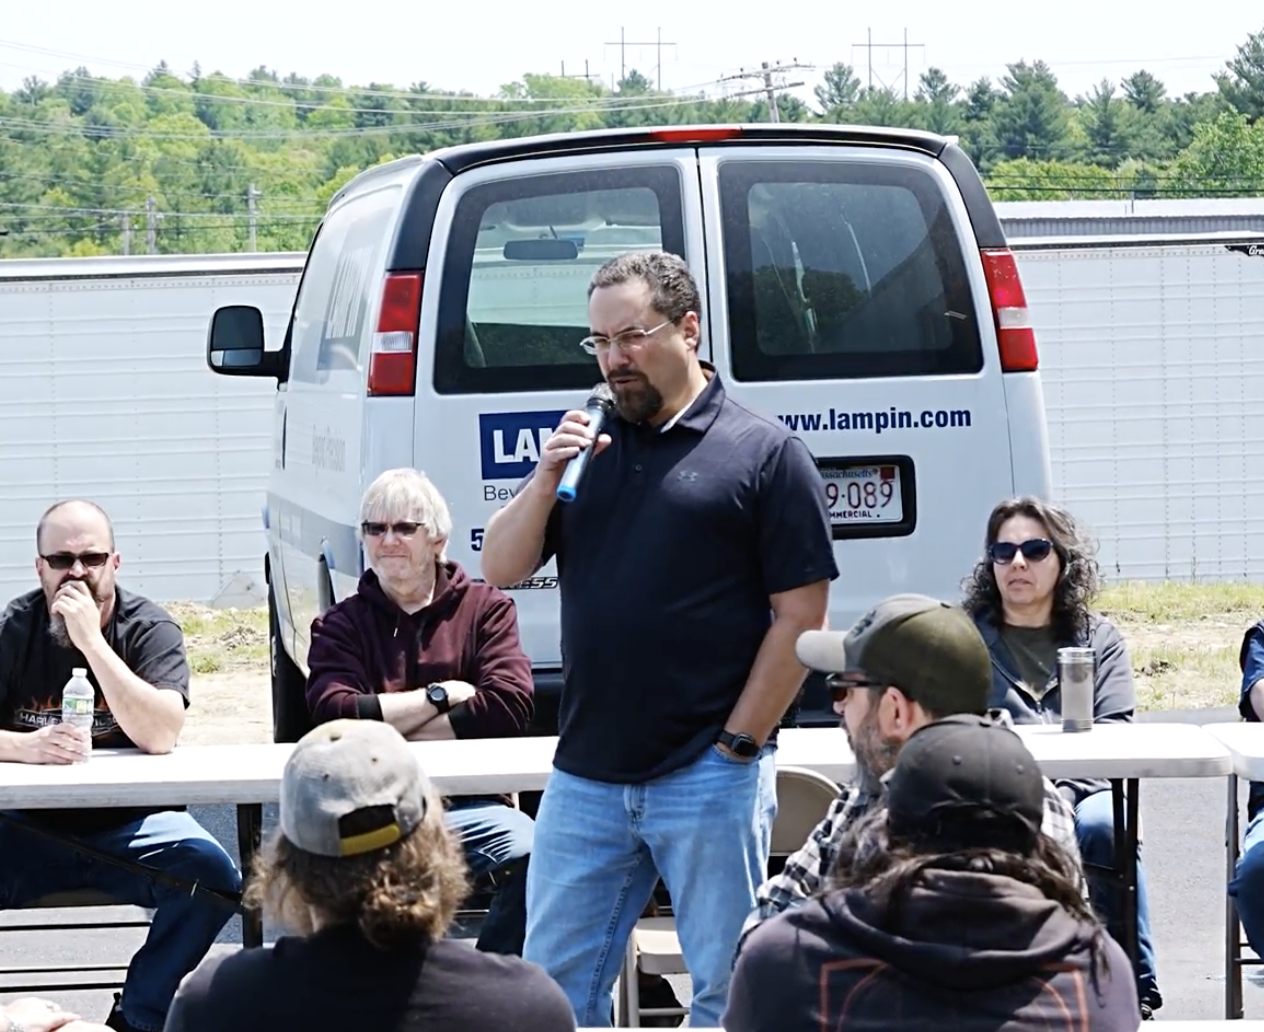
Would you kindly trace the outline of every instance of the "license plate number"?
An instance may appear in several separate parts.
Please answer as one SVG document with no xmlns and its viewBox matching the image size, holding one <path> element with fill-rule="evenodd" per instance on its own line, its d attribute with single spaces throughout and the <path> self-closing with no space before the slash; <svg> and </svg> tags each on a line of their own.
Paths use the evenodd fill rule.
<svg viewBox="0 0 1264 1032">
<path fill-rule="evenodd" d="M 871 465 L 821 470 L 831 525 L 838 526 L 871 523 L 898 523 L 904 519 L 900 472 L 896 465 Z"/>
</svg>

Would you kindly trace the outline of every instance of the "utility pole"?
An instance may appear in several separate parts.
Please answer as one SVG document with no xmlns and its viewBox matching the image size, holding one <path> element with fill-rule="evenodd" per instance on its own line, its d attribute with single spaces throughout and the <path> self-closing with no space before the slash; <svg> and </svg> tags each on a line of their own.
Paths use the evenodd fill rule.
<svg viewBox="0 0 1264 1032">
<path fill-rule="evenodd" d="M 768 61 L 761 62 L 760 70 L 748 72 L 743 70 L 733 75 L 722 77 L 719 82 L 738 81 L 754 79 L 763 83 L 761 87 L 727 95 L 731 97 L 737 97 L 763 94 L 768 102 L 771 122 L 780 123 L 780 113 L 776 98 L 778 92 L 805 84 L 801 81 L 789 83 L 775 81 L 773 76 L 779 76 L 794 70 L 810 70 L 815 66 L 802 64 L 795 60 L 790 63 L 771 66 Z"/>
<path fill-rule="evenodd" d="M 908 54 L 909 48 L 926 48 L 924 43 L 908 43 L 908 29 L 904 28 L 904 38 L 902 43 L 872 43 L 872 29 L 868 29 L 868 41 L 864 43 L 854 43 L 852 48 L 859 47 L 866 49 L 868 56 L 868 66 L 869 90 L 873 88 L 873 68 L 872 53 L 875 48 L 882 49 L 903 49 L 903 88 L 904 98 L 907 102 L 909 89 L 909 69 Z M 885 81 L 881 84 L 886 88 Z"/>
<path fill-rule="evenodd" d="M 565 70 L 565 62 L 561 61 L 561 78 L 567 79 L 572 78 L 581 78 L 590 83 L 593 77 L 589 71 L 589 61 L 585 58 L 584 65 L 585 70 L 583 74 L 576 73 L 568 75 Z"/>
<path fill-rule="evenodd" d="M 147 246 L 147 254 L 157 254 L 157 226 L 159 215 L 156 209 L 156 203 L 152 194 L 147 197 L 146 206 Z"/>
<path fill-rule="evenodd" d="M 661 54 L 663 46 L 676 47 L 676 43 L 663 41 L 661 27 L 657 31 L 657 37 L 655 41 L 626 41 L 625 29 L 621 27 L 621 41 L 604 43 L 604 46 L 618 46 L 620 50 L 620 83 L 626 78 L 626 47 L 631 46 L 656 46 L 656 74 L 657 88 L 661 93 L 662 85 L 662 67 Z"/>
<path fill-rule="evenodd" d="M 262 195 L 257 190 L 253 182 L 248 185 L 247 197 L 248 215 L 248 251 L 254 253 L 257 248 L 257 213 L 256 202 Z"/>
<path fill-rule="evenodd" d="M 131 212 L 124 212 L 120 215 L 122 226 L 122 252 L 123 256 L 130 256 L 132 245 L 132 233 Z"/>
</svg>

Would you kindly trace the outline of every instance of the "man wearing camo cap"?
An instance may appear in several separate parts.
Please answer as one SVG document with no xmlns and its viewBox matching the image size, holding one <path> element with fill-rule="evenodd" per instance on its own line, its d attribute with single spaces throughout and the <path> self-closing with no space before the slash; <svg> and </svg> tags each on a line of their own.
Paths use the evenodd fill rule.
<svg viewBox="0 0 1264 1032">
<path fill-rule="evenodd" d="M 903 744 L 918 728 L 956 714 L 988 715 L 997 722 L 1008 723 L 1002 711 L 987 712 L 987 701 L 991 685 L 990 654 L 972 619 L 960 608 L 924 595 L 902 594 L 885 599 L 861 617 L 848 631 L 807 631 L 799 636 L 795 654 L 804 667 L 827 674 L 827 684 L 856 760 L 854 782 L 843 786 L 836 800 L 800 850 L 788 858 L 783 871 L 763 883 L 757 891 L 757 905 L 744 924 L 742 940 L 763 921 L 821 891 L 834 864 L 838 846 L 847 830 L 883 799 L 882 777 L 893 768 Z M 1045 778 L 1043 831 L 1079 860 L 1072 811 L 1051 782 Z"/>
</svg>

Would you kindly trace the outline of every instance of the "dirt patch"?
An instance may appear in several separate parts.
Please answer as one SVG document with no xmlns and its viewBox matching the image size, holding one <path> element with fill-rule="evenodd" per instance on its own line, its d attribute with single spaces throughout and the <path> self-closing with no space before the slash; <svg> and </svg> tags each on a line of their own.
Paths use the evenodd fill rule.
<svg viewBox="0 0 1264 1032">
<path fill-rule="evenodd" d="M 270 743 L 272 739 L 272 719 L 270 693 L 270 681 L 265 663 L 260 670 L 196 675 L 192 679 L 190 704 L 180 742 L 184 745 L 242 744 Z"/>
<path fill-rule="evenodd" d="M 189 603 L 176 603 L 165 606 L 183 628 L 192 675 L 190 706 L 180 741 L 188 745 L 269 743 L 272 739 L 270 680 L 268 669 L 268 619 L 266 607 L 243 609 L 217 609 Z"/>
</svg>

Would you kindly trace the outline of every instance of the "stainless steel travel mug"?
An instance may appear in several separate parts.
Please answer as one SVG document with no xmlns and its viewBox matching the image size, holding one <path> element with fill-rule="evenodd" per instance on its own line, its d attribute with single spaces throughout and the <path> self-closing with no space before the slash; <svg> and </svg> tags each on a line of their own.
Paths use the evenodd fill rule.
<svg viewBox="0 0 1264 1032">
<path fill-rule="evenodd" d="M 1062 722 L 1063 732 L 1081 732 L 1091 730 L 1093 725 L 1093 707 L 1095 652 L 1090 648 L 1060 648 L 1058 652 L 1058 664 Z"/>
</svg>

